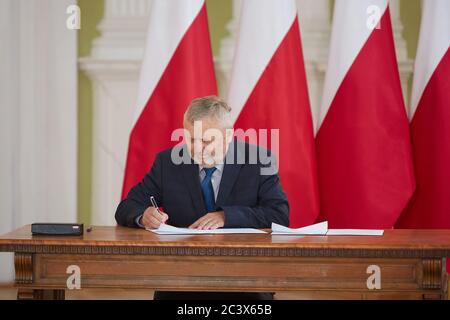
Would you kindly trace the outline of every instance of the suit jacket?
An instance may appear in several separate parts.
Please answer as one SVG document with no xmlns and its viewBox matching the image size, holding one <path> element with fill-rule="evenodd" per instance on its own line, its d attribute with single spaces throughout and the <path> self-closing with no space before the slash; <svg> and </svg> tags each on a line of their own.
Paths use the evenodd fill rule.
<svg viewBox="0 0 450 320">
<path fill-rule="evenodd" d="M 225 227 L 270 228 L 272 222 L 287 226 L 289 222 L 289 207 L 287 198 L 281 186 L 279 177 L 277 173 L 261 174 L 261 170 L 274 165 L 275 157 L 271 156 L 270 151 L 257 146 L 233 140 L 230 144 L 226 157 L 222 177 L 216 202 L 216 210 L 223 210 L 225 214 Z M 130 227 L 137 227 L 135 220 L 151 205 L 149 196 L 154 196 L 157 202 L 169 216 L 168 224 L 178 227 L 187 227 L 207 213 L 205 207 L 200 185 L 199 168 L 189 157 L 188 163 L 176 164 L 171 159 L 171 154 L 178 154 L 186 159 L 188 152 L 185 145 L 180 145 L 158 153 L 151 169 L 141 182 L 131 189 L 127 196 L 118 206 L 115 217 L 118 224 Z M 268 164 L 260 155 L 265 154 L 270 157 L 272 164 Z"/>
</svg>

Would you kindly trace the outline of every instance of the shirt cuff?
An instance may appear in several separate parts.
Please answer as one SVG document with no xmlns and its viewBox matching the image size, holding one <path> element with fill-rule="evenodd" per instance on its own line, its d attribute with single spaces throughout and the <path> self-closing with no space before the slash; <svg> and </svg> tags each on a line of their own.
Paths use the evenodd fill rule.
<svg viewBox="0 0 450 320">
<path fill-rule="evenodd" d="M 135 224 L 139 227 L 141 228 L 145 228 L 146 227 L 139 222 L 143 215 L 142 213 L 141 215 L 137 216 L 135 220 Z"/>
</svg>

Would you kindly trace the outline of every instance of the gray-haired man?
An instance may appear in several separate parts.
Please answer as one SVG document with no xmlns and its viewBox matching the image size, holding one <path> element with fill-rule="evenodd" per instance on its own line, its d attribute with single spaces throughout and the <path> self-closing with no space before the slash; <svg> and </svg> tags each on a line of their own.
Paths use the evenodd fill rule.
<svg viewBox="0 0 450 320">
<path fill-rule="evenodd" d="M 127 196 L 119 205 L 116 212 L 116 220 L 121 225 L 132 227 L 143 227 L 158 228 L 162 222 L 175 226 L 208 229 L 235 227 L 270 228 L 272 222 L 288 226 L 289 220 L 289 208 L 286 196 L 282 189 L 278 173 L 265 170 L 269 166 L 274 166 L 273 158 L 267 150 L 262 151 L 258 146 L 247 144 L 233 139 L 233 129 L 229 106 L 222 100 L 214 96 L 194 99 L 184 115 L 185 144 L 163 151 L 158 154 L 150 171 L 141 182 L 131 189 Z M 155 292 L 155 299 L 270 299 L 274 295 L 261 293 L 199 293 Z M 150 204 L 150 196 L 154 196 L 158 204 L 164 208 L 164 212 L 160 212 Z M 260 160 L 262 155 L 269 157 L 270 162 Z"/>
</svg>

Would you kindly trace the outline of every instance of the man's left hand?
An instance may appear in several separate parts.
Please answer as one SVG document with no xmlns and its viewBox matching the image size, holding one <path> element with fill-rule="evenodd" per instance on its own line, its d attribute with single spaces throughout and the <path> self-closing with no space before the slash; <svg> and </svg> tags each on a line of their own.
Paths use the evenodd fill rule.
<svg viewBox="0 0 450 320">
<path fill-rule="evenodd" d="M 224 226 L 225 218 L 225 216 L 224 211 L 215 211 L 217 212 L 212 212 L 208 213 L 200 218 L 191 225 L 190 224 L 189 228 L 194 229 L 194 228 L 202 230 L 211 230 L 219 228 Z"/>
</svg>

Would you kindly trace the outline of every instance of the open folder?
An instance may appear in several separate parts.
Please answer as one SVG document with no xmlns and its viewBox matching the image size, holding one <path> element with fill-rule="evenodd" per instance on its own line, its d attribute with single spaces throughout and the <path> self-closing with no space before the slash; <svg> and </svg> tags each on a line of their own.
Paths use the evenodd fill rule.
<svg viewBox="0 0 450 320">
<path fill-rule="evenodd" d="M 328 229 L 328 222 L 327 221 L 300 228 L 295 229 L 286 227 L 272 222 L 272 235 L 325 235 L 330 236 L 339 235 L 362 236 L 382 236 L 384 232 L 383 230 L 365 229 Z"/>
<path fill-rule="evenodd" d="M 151 229 L 147 228 L 146 230 L 150 231 L 157 234 L 164 235 L 172 235 L 181 234 L 188 235 L 193 234 L 191 235 L 200 234 L 261 234 L 267 233 L 261 230 L 249 228 L 222 228 L 211 230 L 201 230 L 197 229 L 181 228 L 175 227 L 165 224 L 161 224 L 158 229 Z"/>
</svg>

